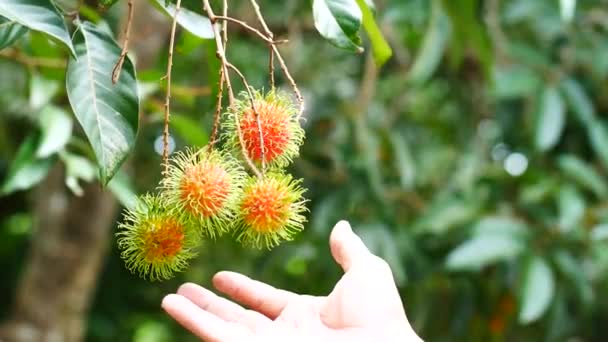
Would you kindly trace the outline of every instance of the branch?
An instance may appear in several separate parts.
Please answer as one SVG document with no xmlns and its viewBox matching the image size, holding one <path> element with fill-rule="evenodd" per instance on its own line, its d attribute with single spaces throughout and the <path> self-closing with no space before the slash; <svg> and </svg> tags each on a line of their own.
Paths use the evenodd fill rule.
<svg viewBox="0 0 608 342">
<path fill-rule="evenodd" d="M 273 45 L 272 48 L 275 54 L 281 68 L 293 89 L 294 92 L 299 103 L 299 109 L 297 117 L 298 121 L 303 114 L 305 105 L 303 97 L 295 81 L 289 71 L 284 60 L 279 51 L 276 45 Z"/>
<path fill-rule="evenodd" d="M 29 67 L 43 67 L 61 69 L 65 68 L 67 64 L 66 60 L 52 58 L 38 57 L 29 56 L 20 52 L 19 50 L 15 49 L 9 49 L 5 50 L 0 50 L 0 58 L 10 59 L 25 65 Z"/>
<path fill-rule="evenodd" d="M 259 6 L 256 1 L 257 0 L 250 0 L 250 2 L 259 21 L 267 35 L 271 38 L 274 36 L 272 32 L 267 25 L 264 19 Z"/>
<path fill-rule="evenodd" d="M 210 139 L 211 150 L 213 148 L 216 142 L 219 128 L 221 112 L 222 108 L 223 88 L 225 75 L 224 74 L 224 69 L 220 67 L 219 75 L 219 79 L 217 99 L 216 108 L 214 115 L 214 119 L 212 133 Z"/>
<path fill-rule="evenodd" d="M 266 167 L 265 166 L 265 156 L 264 139 L 260 120 L 258 111 L 255 105 L 255 99 L 247 80 L 240 70 L 230 63 L 228 63 L 228 67 L 236 73 L 241 79 L 247 91 L 251 106 L 252 110 L 253 109 L 256 120 L 260 142 L 261 160 L 262 167 L 262 171 L 264 171 Z"/>
<path fill-rule="evenodd" d="M 162 157 L 164 165 L 164 172 L 167 176 L 169 167 L 168 157 L 169 151 L 169 131 L 170 109 L 171 87 L 171 76 L 173 60 L 173 55 L 175 36 L 177 23 L 177 19 L 181 4 L 181 0 L 177 0 L 175 13 L 173 19 L 170 38 L 170 42 L 168 54 L 167 72 L 165 76 L 167 80 L 167 88 L 164 109 L 164 118 L 163 141 L 163 155 Z"/>
<path fill-rule="evenodd" d="M 225 52 L 221 34 L 217 25 L 212 25 L 217 48 L 216 53 L 217 56 L 220 60 L 224 76 L 224 81 L 228 90 L 229 106 L 234 108 L 235 102 L 235 98 L 230 79 L 228 69 L 228 62 L 225 56 Z M 238 115 L 235 115 L 236 128 L 244 159 L 256 176 L 260 177 L 262 175 L 248 155 L 240 126 Z M 203 0 L 203 4 L 204 10 L 207 14 L 208 17 L 213 24 L 215 16 L 208 0 Z"/>
<path fill-rule="evenodd" d="M 227 47 L 228 36 L 227 33 L 227 21 L 223 21 L 222 26 L 223 42 L 224 52 L 226 51 Z M 228 0 L 223 0 L 222 12 L 222 16 L 227 17 L 228 15 Z"/>
<path fill-rule="evenodd" d="M 226 16 L 215 16 L 212 18 L 210 17 L 211 22 L 213 23 L 218 20 L 230 22 L 237 24 L 259 36 L 263 40 L 269 44 L 280 44 L 288 42 L 288 40 L 283 40 L 275 41 L 267 36 L 263 33 L 251 26 L 245 22 L 238 19 Z"/>
<path fill-rule="evenodd" d="M 299 111 L 297 117 L 298 121 L 300 119 L 304 111 L 304 105 L 305 105 L 303 97 L 296 83 L 288 69 L 284 60 L 275 44 L 271 44 L 272 53 L 276 54 L 276 57 L 282 70 L 289 82 L 292 87 L 297 99 L 299 103 Z M 273 39 L 274 35 L 270 30 L 262 14 L 259 6 L 256 0 L 250 0 L 250 2 L 260 23 L 269 37 Z"/>
<path fill-rule="evenodd" d="M 270 47 L 269 56 L 269 78 L 271 87 L 274 91 L 275 85 L 274 64 L 274 52 L 272 48 L 273 47 Z"/>
<path fill-rule="evenodd" d="M 210 139 L 210 148 L 213 149 L 218 139 L 217 138 L 220 123 L 222 106 L 224 79 L 225 77 L 224 72 L 224 68 L 220 68 L 219 74 L 218 91 L 216 102 L 216 109 L 214 115 L 213 125 L 212 132 Z M 227 31 L 227 21 L 222 21 L 222 40 L 224 52 L 224 54 L 227 47 L 228 38 Z M 222 9 L 223 16 L 227 16 L 228 10 L 228 0 L 223 0 L 223 4 Z"/>
<path fill-rule="evenodd" d="M 133 5 L 133 0 L 128 0 L 128 17 L 127 21 L 124 35 L 124 39 L 120 56 L 116 64 L 113 69 L 112 74 L 112 83 L 115 84 L 118 82 L 124 61 L 127 55 L 128 51 L 129 40 L 130 34 L 131 25 L 132 23 L 134 10 Z"/>
</svg>

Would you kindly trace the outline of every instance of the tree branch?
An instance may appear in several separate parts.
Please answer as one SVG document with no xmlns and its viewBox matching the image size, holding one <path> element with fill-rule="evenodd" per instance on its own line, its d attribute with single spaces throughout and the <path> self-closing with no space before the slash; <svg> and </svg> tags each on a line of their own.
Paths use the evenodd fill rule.
<svg viewBox="0 0 608 342">
<path fill-rule="evenodd" d="M 222 70 L 223 68 L 224 80 L 228 93 L 230 107 L 234 108 L 235 102 L 235 98 L 230 79 L 228 69 L 228 62 L 225 55 L 225 50 L 219 29 L 216 25 L 212 25 L 217 48 L 216 53 L 217 56 L 220 60 Z M 250 158 L 247 152 L 242 133 L 239 120 L 238 115 L 234 115 L 235 119 L 236 128 L 243 156 L 247 164 L 256 175 L 256 176 L 261 177 L 261 173 Z M 214 18 L 216 17 L 209 3 L 209 0 L 203 0 L 203 8 L 212 23 L 214 23 Z"/>
<path fill-rule="evenodd" d="M 177 0 L 175 13 L 173 19 L 170 38 L 170 42 L 168 54 L 167 72 L 165 76 L 167 80 L 167 88 L 164 109 L 164 118 L 163 141 L 163 153 L 162 157 L 164 166 L 164 174 L 167 175 L 169 167 L 168 154 L 169 156 L 169 132 L 170 110 L 171 86 L 171 78 L 173 59 L 173 55 L 175 36 L 177 23 L 177 19 L 181 4 L 181 0 Z"/>
<path fill-rule="evenodd" d="M 133 4 L 133 0 L 128 0 L 128 18 L 126 24 L 122 49 L 120 56 L 116 64 L 113 69 L 112 74 L 112 83 L 115 84 L 118 82 L 124 61 L 127 55 L 130 35 L 131 26 L 133 18 L 134 8 Z"/>
</svg>

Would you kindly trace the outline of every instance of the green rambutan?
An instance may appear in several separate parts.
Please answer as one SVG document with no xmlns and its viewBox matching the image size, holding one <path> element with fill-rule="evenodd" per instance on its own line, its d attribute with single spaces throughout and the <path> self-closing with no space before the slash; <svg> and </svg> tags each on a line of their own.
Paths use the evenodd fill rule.
<svg viewBox="0 0 608 342">
<path fill-rule="evenodd" d="M 195 250 L 198 246 L 200 241 L 197 234 L 181 220 L 179 216 L 169 210 L 163 198 L 158 195 L 147 194 L 140 197 L 134 207 L 126 211 L 125 221 L 119 224 L 118 238 L 117 243 L 121 252 L 121 256 L 125 261 L 127 269 L 153 281 L 172 278 L 174 272 L 183 271 L 187 266 L 190 259 L 196 256 Z"/>
<path fill-rule="evenodd" d="M 245 171 L 233 157 L 226 153 L 206 148 L 197 151 L 191 150 L 176 153 L 172 159 L 166 176 L 161 182 L 161 187 L 167 199 L 168 205 L 177 211 L 185 213 L 186 220 L 200 226 L 203 233 L 213 238 L 227 231 L 230 227 L 235 217 L 234 211 L 237 207 L 240 190 L 246 176 Z"/>
<path fill-rule="evenodd" d="M 303 223 L 307 221 L 303 214 L 306 210 L 305 201 L 303 195 L 306 190 L 301 187 L 301 180 L 294 180 L 291 175 L 276 172 L 272 172 L 260 177 L 250 177 L 245 184 L 239 205 L 239 218 L 236 224 L 237 240 L 246 245 L 251 245 L 258 248 L 265 247 L 269 249 L 277 245 L 282 241 L 290 241 L 296 233 L 303 229 Z"/>
<path fill-rule="evenodd" d="M 246 153 L 256 164 L 261 165 L 263 160 L 266 165 L 271 166 L 284 167 L 290 164 L 294 158 L 299 155 L 299 148 L 303 142 L 305 133 L 297 119 L 298 109 L 288 95 L 275 90 L 270 91 L 265 95 L 253 89 L 255 112 L 252 105 L 248 92 L 242 92 L 240 98 L 230 110 L 230 118 L 226 123 L 226 135 L 229 143 L 235 150 L 241 150 L 236 123 L 238 119 Z M 259 127 L 256 117 L 256 110 L 259 117 Z"/>
</svg>

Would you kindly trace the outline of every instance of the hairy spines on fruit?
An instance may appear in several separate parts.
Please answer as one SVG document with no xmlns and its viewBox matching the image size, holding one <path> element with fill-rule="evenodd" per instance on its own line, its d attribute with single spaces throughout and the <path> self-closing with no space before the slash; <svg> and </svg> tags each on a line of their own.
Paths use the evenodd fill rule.
<svg viewBox="0 0 608 342">
<path fill-rule="evenodd" d="M 167 198 L 168 204 L 177 211 L 183 212 L 187 220 L 201 227 L 201 231 L 206 235 L 213 238 L 229 230 L 235 217 L 239 196 L 243 182 L 247 176 L 241 165 L 230 155 L 215 149 L 204 148 L 199 150 L 188 150 L 176 153 L 172 158 L 167 174 L 161 182 L 161 188 Z"/>
<path fill-rule="evenodd" d="M 265 247 L 269 249 L 276 246 L 283 241 L 291 241 L 295 234 L 302 230 L 306 219 L 303 213 L 307 210 L 305 206 L 306 200 L 302 197 L 306 190 L 301 187 L 301 180 L 294 180 L 291 175 L 271 171 L 262 177 L 250 177 L 245 184 L 239 205 L 239 216 L 236 226 L 236 230 L 238 235 L 237 240 L 244 244 L 260 248 Z"/>
<path fill-rule="evenodd" d="M 298 108 L 288 95 L 277 90 L 273 90 L 265 94 L 259 91 L 252 89 L 254 95 L 253 108 L 249 94 L 245 92 L 241 93 L 239 99 L 230 110 L 230 115 L 225 125 L 227 141 L 233 150 L 242 150 L 239 140 L 237 126 L 237 120 L 241 132 L 246 152 L 249 158 L 259 165 L 264 164 L 271 167 L 287 167 L 299 153 L 299 149 L 303 142 L 305 134 L 297 118 Z"/>
<path fill-rule="evenodd" d="M 147 194 L 138 198 L 134 207 L 126 211 L 124 221 L 119 224 L 118 238 L 117 242 L 126 266 L 131 272 L 153 281 L 171 278 L 175 272 L 182 272 L 188 265 L 189 260 L 196 256 L 195 250 L 198 246 L 200 241 L 196 232 L 182 220 L 178 214 L 169 210 L 167 204 L 160 195 Z"/>
</svg>

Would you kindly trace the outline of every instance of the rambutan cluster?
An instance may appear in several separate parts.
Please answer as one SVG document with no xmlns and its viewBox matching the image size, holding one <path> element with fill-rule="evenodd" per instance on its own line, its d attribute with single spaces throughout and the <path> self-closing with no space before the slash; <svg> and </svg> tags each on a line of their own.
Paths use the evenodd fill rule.
<svg viewBox="0 0 608 342">
<path fill-rule="evenodd" d="M 222 122 L 222 146 L 209 145 L 197 150 L 188 148 L 171 156 L 165 175 L 159 185 L 157 194 L 147 194 L 140 197 L 136 206 L 127 210 L 124 223 L 119 224 L 118 245 L 129 270 L 151 280 L 169 279 L 176 272 L 184 270 L 190 259 L 196 256 L 196 250 L 205 239 L 214 239 L 226 233 L 232 233 L 241 244 L 258 248 L 272 248 L 284 241 L 292 240 L 295 234 L 302 230 L 306 219 L 303 214 L 306 210 L 302 180 L 294 179 L 285 169 L 299 154 L 299 149 L 304 139 L 304 131 L 298 121 L 297 110 L 289 97 L 275 90 L 263 94 L 258 91 L 242 92 L 238 100 L 230 107 Z M 253 169 L 248 173 L 245 168 L 248 164 Z"/>
</svg>

